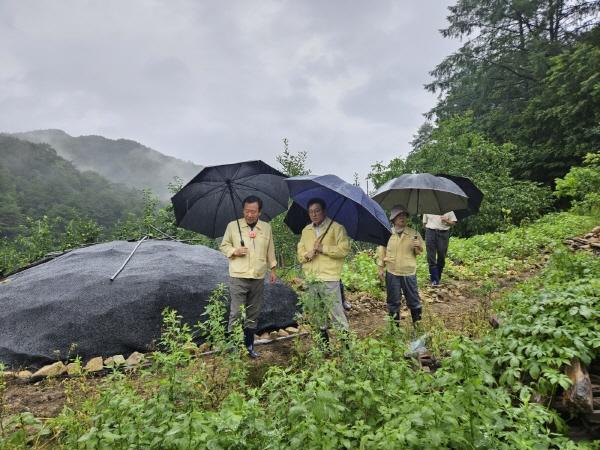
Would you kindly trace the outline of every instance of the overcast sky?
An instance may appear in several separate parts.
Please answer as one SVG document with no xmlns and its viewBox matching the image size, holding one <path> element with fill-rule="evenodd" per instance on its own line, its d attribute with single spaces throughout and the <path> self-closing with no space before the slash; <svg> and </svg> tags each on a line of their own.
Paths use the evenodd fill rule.
<svg viewBox="0 0 600 450">
<path fill-rule="evenodd" d="M 422 114 L 432 107 L 436 98 L 422 87 L 430 79 L 428 72 L 445 56 L 453 52 L 460 43 L 442 38 L 438 30 L 446 26 L 447 5 L 454 3 L 446 0 L 375 1 L 323 0 L 269 1 L 134 0 L 56 1 L 0 0 L 0 131 L 13 132 L 57 127 L 74 136 L 92 134 L 136 140 L 161 152 L 204 165 L 210 165 L 259 158 L 277 167 L 275 156 L 283 151 L 282 137 L 288 137 L 291 151 L 308 150 L 308 166 L 315 174 L 334 173 L 351 182 L 354 171 L 363 179 L 374 162 L 408 154 L 410 139 L 424 120 Z"/>
</svg>

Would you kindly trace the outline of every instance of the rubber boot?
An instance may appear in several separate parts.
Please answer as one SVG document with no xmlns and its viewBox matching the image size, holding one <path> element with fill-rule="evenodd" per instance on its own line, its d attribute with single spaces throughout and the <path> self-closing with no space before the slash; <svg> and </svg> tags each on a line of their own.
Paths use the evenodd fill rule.
<svg viewBox="0 0 600 450">
<path fill-rule="evenodd" d="M 439 283 L 439 278 L 438 271 L 437 267 L 429 267 L 429 269 L 431 285 L 433 287 L 437 286 Z"/>
<path fill-rule="evenodd" d="M 248 352 L 249 357 L 253 359 L 257 358 L 261 355 L 260 354 L 254 351 L 254 331 L 256 330 L 250 329 L 244 329 L 244 344 Z"/>
<path fill-rule="evenodd" d="M 421 320 L 422 308 L 415 308 L 410 310 L 411 315 L 413 324 Z"/>
<path fill-rule="evenodd" d="M 343 283 L 340 280 L 340 290 L 342 301 L 343 310 L 348 311 L 351 309 L 351 306 L 346 300 Z"/>
<path fill-rule="evenodd" d="M 443 268 L 439 267 L 437 267 L 436 272 L 437 278 L 436 276 L 437 284 L 439 285 L 441 284 L 441 280 Z"/>
</svg>

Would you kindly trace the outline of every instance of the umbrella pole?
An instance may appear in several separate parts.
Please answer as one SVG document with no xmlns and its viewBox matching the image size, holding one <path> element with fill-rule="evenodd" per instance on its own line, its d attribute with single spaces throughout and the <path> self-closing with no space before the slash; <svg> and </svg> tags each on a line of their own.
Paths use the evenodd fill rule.
<svg viewBox="0 0 600 450">
<path fill-rule="evenodd" d="M 345 202 L 346 202 L 347 198 L 344 197 L 344 198 L 333 217 L 332 217 L 330 222 L 327 228 L 323 234 L 319 237 L 319 240 L 322 242 L 323 239 L 329 230 L 334 221 L 342 207 Z"/>
<path fill-rule="evenodd" d="M 232 203 L 232 207 L 234 212 L 235 218 L 237 224 L 240 237 L 240 242 L 242 247 L 244 247 L 245 246 L 241 231 L 241 228 L 239 223 L 239 219 L 235 211 L 235 206 L 232 187 L 231 188 L 231 183 L 228 179 L 227 183 L 229 190 L 230 196 Z"/>
<path fill-rule="evenodd" d="M 110 279 L 111 283 L 115 279 L 124 268 L 125 266 L 129 261 L 137 249 L 141 244 L 142 242 L 148 238 L 147 234 L 140 240 L 122 265 L 115 273 Z"/>
</svg>

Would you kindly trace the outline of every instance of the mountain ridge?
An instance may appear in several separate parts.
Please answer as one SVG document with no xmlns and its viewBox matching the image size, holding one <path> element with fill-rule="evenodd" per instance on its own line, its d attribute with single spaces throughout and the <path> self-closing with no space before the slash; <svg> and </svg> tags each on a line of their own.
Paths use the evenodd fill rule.
<svg viewBox="0 0 600 450">
<path fill-rule="evenodd" d="M 172 194 L 168 191 L 168 186 L 177 176 L 186 182 L 198 173 L 203 167 L 190 161 L 185 161 L 162 153 L 131 139 L 122 138 L 116 139 L 110 139 L 100 135 L 89 135 L 73 136 L 61 129 L 44 129 L 9 134 L 13 137 L 35 143 L 44 143 L 49 145 L 63 158 L 73 163 L 76 168 L 81 171 L 91 170 L 116 183 L 121 183 L 137 189 L 149 189 L 163 201 L 168 200 Z"/>
</svg>

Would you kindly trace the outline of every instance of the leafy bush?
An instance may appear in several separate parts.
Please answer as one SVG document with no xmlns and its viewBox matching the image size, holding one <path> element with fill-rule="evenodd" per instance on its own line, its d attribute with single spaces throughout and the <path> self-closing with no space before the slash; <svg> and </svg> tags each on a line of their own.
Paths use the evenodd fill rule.
<svg viewBox="0 0 600 450">
<path fill-rule="evenodd" d="M 595 225 L 595 218 L 568 213 L 552 213 L 529 225 L 511 229 L 506 232 L 489 233 L 472 237 L 467 239 L 452 237 L 449 244 L 447 271 L 452 277 L 465 280 L 475 279 L 494 278 L 511 270 L 519 270 L 524 268 L 529 264 L 537 260 L 540 251 L 545 250 L 551 251 L 559 246 L 565 238 L 584 233 Z"/>
<path fill-rule="evenodd" d="M 556 188 L 555 195 L 560 198 L 568 198 L 573 200 L 573 209 L 577 212 L 586 214 L 590 212 L 600 216 L 600 152 L 589 153 L 584 157 L 584 167 L 572 167 L 563 179 L 556 179 Z"/>
<path fill-rule="evenodd" d="M 51 252 L 62 251 L 83 245 L 97 242 L 101 239 L 102 229 L 97 223 L 90 219 L 80 217 L 70 220 L 65 225 L 61 219 L 44 217 L 37 220 L 27 219 L 27 226 L 20 226 L 18 235 L 12 239 L 4 238 L 0 239 L 0 274 L 8 273 L 39 259 Z"/>
<path fill-rule="evenodd" d="M 560 250 L 553 255 L 542 277 L 527 283 L 503 300 L 502 327 L 489 336 L 484 344 L 500 376 L 500 382 L 518 391 L 525 384 L 531 384 L 539 393 L 552 395 L 558 387 L 565 389 L 572 383 L 562 371 L 565 365 L 570 365 L 573 358 L 577 358 L 587 365 L 600 353 L 600 280 L 597 276 L 600 272 L 600 259 L 583 253 L 573 254 L 565 250 Z"/>
<path fill-rule="evenodd" d="M 354 257 L 344 264 L 341 278 L 344 285 L 348 290 L 368 293 L 375 298 L 382 298 L 382 286 L 378 276 L 378 269 L 375 261 L 375 257 L 372 251 L 361 251 L 354 255 Z"/>
</svg>

